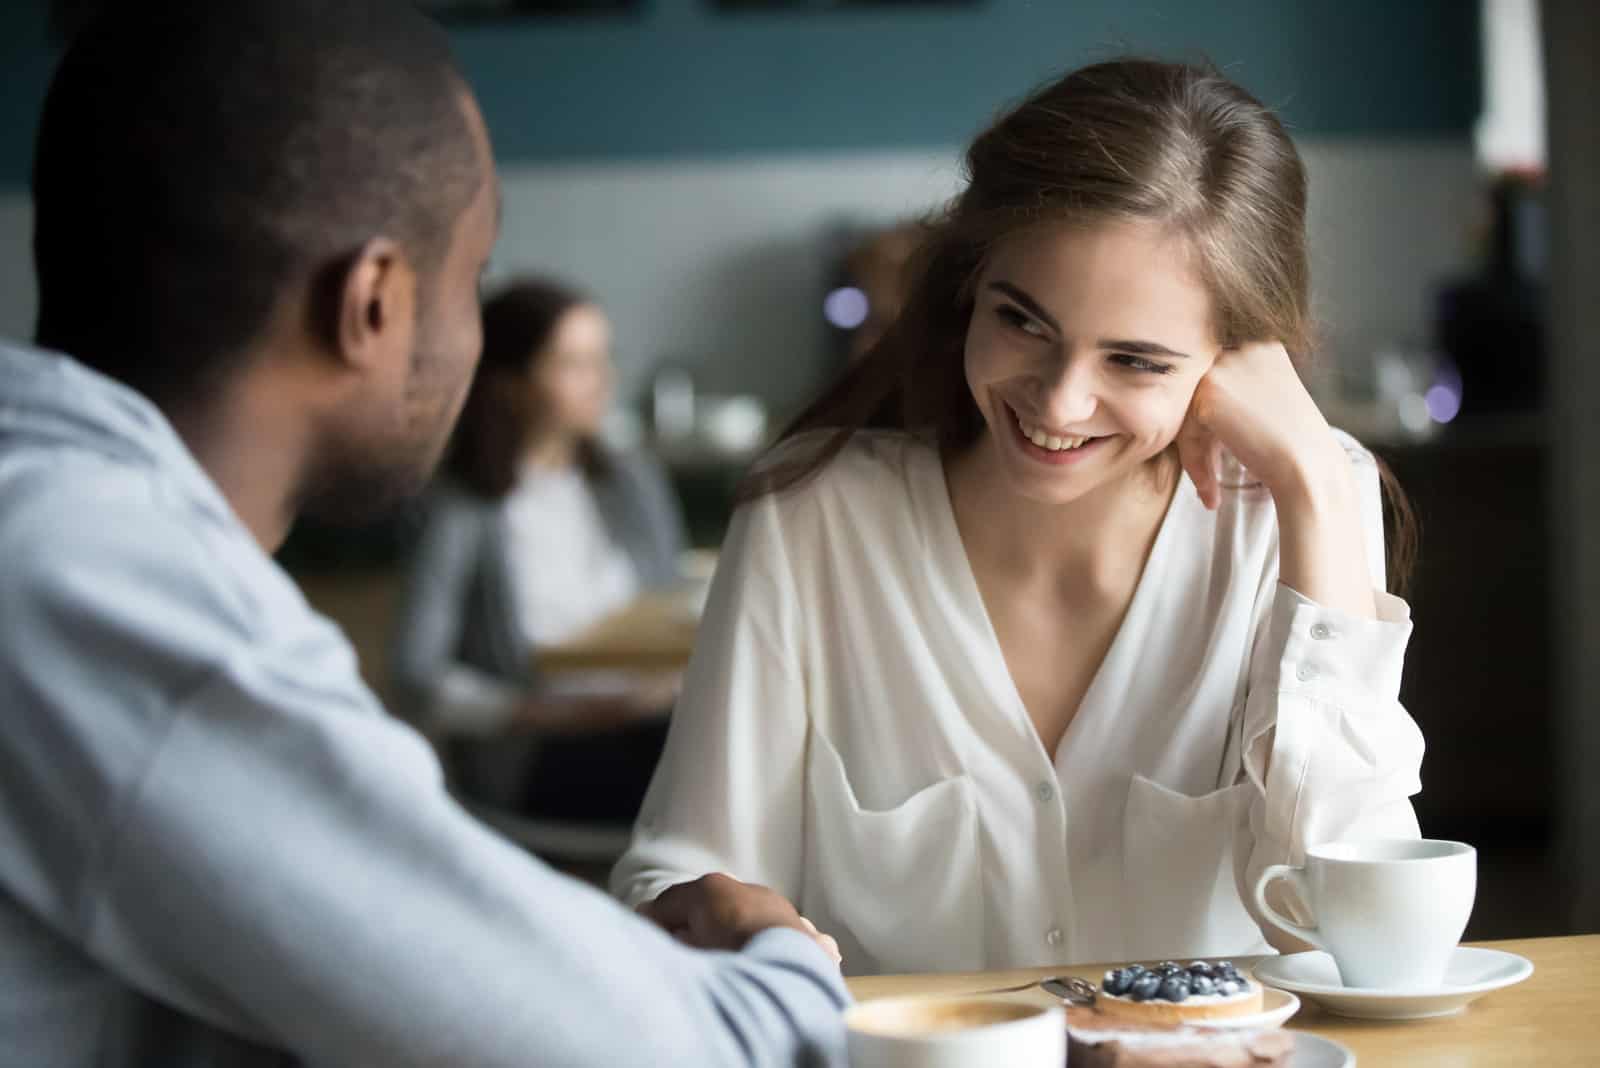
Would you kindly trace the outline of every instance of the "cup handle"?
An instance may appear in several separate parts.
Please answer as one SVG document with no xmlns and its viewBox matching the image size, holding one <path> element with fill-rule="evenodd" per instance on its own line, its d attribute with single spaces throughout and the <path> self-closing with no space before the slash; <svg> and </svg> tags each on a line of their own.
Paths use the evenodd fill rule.
<svg viewBox="0 0 1600 1068">
<path fill-rule="evenodd" d="M 1279 930 L 1325 950 L 1327 946 L 1322 939 L 1319 928 L 1304 926 L 1294 922 L 1277 910 L 1267 901 L 1266 890 L 1271 883 L 1280 878 L 1289 880 L 1303 901 L 1309 902 L 1311 897 L 1304 867 L 1276 864 L 1268 866 L 1258 879 L 1253 892 L 1254 901 L 1263 918 Z"/>
</svg>

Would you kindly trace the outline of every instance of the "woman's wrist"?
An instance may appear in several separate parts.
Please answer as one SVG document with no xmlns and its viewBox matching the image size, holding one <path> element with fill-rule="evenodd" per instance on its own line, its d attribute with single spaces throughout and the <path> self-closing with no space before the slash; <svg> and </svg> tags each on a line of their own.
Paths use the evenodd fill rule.
<svg viewBox="0 0 1600 1068">
<path fill-rule="evenodd" d="M 1288 517 L 1302 515 L 1309 519 L 1337 515 L 1358 515 L 1360 506 L 1359 493 L 1349 455 L 1330 431 L 1320 437 L 1316 443 L 1287 458 L 1265 483 L 1273 498 L 1281 523 Z"/>
<path fill-rule="evenodd" d="M 1289 467 L 1276 484 L 1269 485 L 1277 512 L 1280 540 L 1280 580 L 1306 597 L 1328 607 L 1366 618 L 1376 618 L 1376 607 L 1368 564 L 1359 491 L 1352 462 L 1340 443 L 1330 433 L 1325 450 L 1308 454 Z"/>
</svg>

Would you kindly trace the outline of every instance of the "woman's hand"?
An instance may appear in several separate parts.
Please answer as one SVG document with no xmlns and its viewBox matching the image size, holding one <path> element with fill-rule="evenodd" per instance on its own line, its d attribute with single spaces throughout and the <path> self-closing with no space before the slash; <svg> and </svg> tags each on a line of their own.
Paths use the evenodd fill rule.
<svg viewBox="0 0 1600 1068">
<path fill-rule="evenodd" d="M 1207 507 L 1214 509 L 1220 501 L 1218 467 L 1223 446 L 1282 504 L 1297 493 L 1314 492 L 1349 471 L 1349 463 L 1281 344 L 1267 341 L 1224 351 L 1197 387 L 1178 441 L 1181 460 Z"/>
<path fill-rule="evenodd" d="M 1220 450 L 1225 447 L 1273 495 L 1279 530 L 1279 580 L 1312 601 L 1366 618 L 1377 616 L 1367 557 L 1360 498 L 1351 461 L 1302 383 L 1283 345 L 1274 342 L 1252 344 L 1223 352 L 1198 385 L 1178 441 L 1180 458 L 1207 509 L 1217 508 L 1223 491 L 1219 482 Z"/>
<path fill-rule="evenodd" d="M 809 935 L 837 964 L 842 960 L 836 941 L 803 917 L 787 899 L 767 887 L 745 883 L 721 873 L 715 873 L 666 889 L 653 901 L 641 904 L 636 910 L 683 942 L 699 948 L 738 950 L 757 933 L 775 927 L 788 927 Z"/>
</svg>

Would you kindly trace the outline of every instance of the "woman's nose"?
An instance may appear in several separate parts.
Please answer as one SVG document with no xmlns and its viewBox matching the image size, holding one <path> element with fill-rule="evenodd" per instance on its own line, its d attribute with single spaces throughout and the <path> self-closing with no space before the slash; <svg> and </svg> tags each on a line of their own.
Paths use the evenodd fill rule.
<svg viewBox="0 0 1600 1068">
<path fill-rule="evenodd" d="M 1052 429 L 1071 429 L 1090 420 L 1098 409 L 1098 384 L 1092 360 L 1070 358 L 1063 361 L 1051 376 L 1044 380 L 1040 414 Z"/>
</svg>

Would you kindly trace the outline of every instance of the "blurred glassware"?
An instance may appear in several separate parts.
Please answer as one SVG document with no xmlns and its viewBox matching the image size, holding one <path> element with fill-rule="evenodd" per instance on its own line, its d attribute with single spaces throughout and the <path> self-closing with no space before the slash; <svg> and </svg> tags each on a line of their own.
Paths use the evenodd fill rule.
<svg viewBox="0 0 1600 1068">
<path fill-rule="evenodd" d="M 700 398 L 696 423 L 699 435 L 713 450 L 732 455 L 741 455 L 753 452 L 764 442 L 768 420 L 765 406 L 757 397 L 749 395 L 715 396 L 707 395 Z"/>
<path fill-rule="evenodd" d="M 694 433 L 696 414 L 696 393 L 693 379 L 688 371 L 676 366 L 667 366 L 658 370 L 653 380 L 652 395 L 652 416 L 654 433 L 659 442 L 688 438 Z"/>
<path fill-rule="evenodd" d="M 1315 383 L 1312 390 L 1330 423 L 1367 442 L 1410 442 L 1428 439 L 1458 414 L 1461 401 L 1461 380 L 1453 365 L 1427 343 L 1395 339 L 1356 339 L 1337 349 L 1332 373 Z"/>
</svg>

